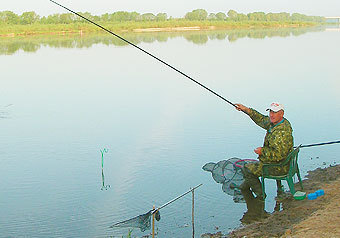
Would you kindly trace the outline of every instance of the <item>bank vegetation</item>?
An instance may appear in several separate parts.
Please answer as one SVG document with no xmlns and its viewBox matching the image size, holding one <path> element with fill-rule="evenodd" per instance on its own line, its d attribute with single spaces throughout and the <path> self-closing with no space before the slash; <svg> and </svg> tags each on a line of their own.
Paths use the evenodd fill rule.
<svg viewBox="0 0 340 238">
<path fill-rule="evenodd" d="M 106 13 L 99 16 L 92 15 L 88 12 L 78 13 L 83 16 L 102 25 L 106 28 L 112 31 L 134 31 L 137 29 L 144 29 L 155 28 L 159 30 L 173 31 L 180 29 L 184 30 L 215 29 L 256 28 L 254 27 L 290 27 L 309 26 L 324 23 L 325 19 L 319 16 L 308 16 L 303 14 L 297 13 L 290 14 L 285 12 L 277 13 L 272 13 L 256 12 L 245 14 L 230 10 L 226 13 L 222 12 L 214 13 L 209 13 L 203 9 L 197 9 L 185 14 L 184 18 L 174 18 L 164 13 L 152 14 L 154 13 L 143 13 L 120 11 L 112 13 Z M 36 34 L 55 34 L 78 33 L 95 33 L 103 30 L 89 23 L 85 20 L 71 13 L 55 14 L 47 16 L 40 16 L 34 12 L 24 12 L 20 16 L 10 11 L 2 11 L 0 14 L 0 36 L 7 36 L 25 35 Z"/>
</svg>

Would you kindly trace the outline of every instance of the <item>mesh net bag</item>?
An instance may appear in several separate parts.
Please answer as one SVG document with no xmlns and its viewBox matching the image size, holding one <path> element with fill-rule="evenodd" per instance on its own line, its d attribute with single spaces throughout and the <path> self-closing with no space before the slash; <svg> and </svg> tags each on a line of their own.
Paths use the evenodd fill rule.
<svg viewBox="0 0 340 238">
<path fill-rule="evenodd" d="M 139 228 L 143 233 L 145 230 L 149 230 L 151 227 L 151 218 L 154 210 L 150 210 L 150 211 L 146 213 L 127 220 L 117 223 L 111 226 L 110 227 L 110 228 L 119 227 L 119 228 L 126 227 L 130 227 Z M 155 218 L 158 222 L 160 219 L 160 215 L 159 211 L 156 211 L 155 214 Z"/>
<path fill-rule="evenodd" d="M 233 199 L 235 203 L 245 202 L 239 187 L 243 183 L 244 179 L 243 177 L 242 168 L 245 164 L 250 163 L 256 162 L 256 160 L 248 159 L 231 158 L 229 159 L 220 161 L 216 163 L 211 162 L 204 165 L 202 168 L 204 171 L 211 172 L 214 180 L 218 183 L 222 184 L 222 191 L 229 195 L 233 196 Z"/>
</svg>

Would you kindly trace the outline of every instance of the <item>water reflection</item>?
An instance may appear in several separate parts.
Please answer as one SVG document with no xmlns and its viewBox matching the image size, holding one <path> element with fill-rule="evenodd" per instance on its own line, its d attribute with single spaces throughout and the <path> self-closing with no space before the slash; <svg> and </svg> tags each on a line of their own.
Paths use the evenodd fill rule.
<svg viewBox="0 0 340 238">
<path fill-rule="evenodd" d="M 335 31 L 339 32 L 340 30 L 340 24 L 333 24 L 331 25 L 327 25 L 327 28 L 326 26 L 325 31 Z"/>
<path fill-rule="evenodd" d="M 265 211 L 264 206 L 265 208 L 265 204 L 264 200 L 262 200 L 255 198 L 251 192 L 245 192 L 243 191 L 242 193 L 247 205 L 247 210 L 244 214 L 242 218 L 239 220 L 244 224 L 249 224 L 260 220 L 269 216 L 269 214 Z"/>
<path fill-rule="evenodd" d="M 101 190 L 108 190 L 110 187 L 110 185 L 105 185 L 105 182 L 104 171 L 102 168 L 102 185 Z"/>
<path fill-rule="evenodd" d="M 324 31 L 326 27 L 320 26 L 316 27 L 282 28 L 239 29 L 227 30 L 176 32 L 163 32 L 141 33 L 122 33 L 121 36 L 135 44 L 143 43 L 161 42 L 165 42 L 169 39 L 177 37 L 182 37 L 195 44 L 204 44 L 211 40 L 225 40 L 232 42 L 242 38 L 257 38 L 262 39 L 268 37 L 281 37 L 298 36 L 309 32 Z M 21 50 L 25 52 L 36 52 L 43 46 L 47 46 L 55 48 L 88 48 L 95 44 L 99 44 L 121 46 L 126 46 L 127 43 L 109 34 L 91 35 L 73 35 L 49 35 L 24 37 L 4 38 L 0 38 L 0 55 L 11 55 Z"/>
</svg>

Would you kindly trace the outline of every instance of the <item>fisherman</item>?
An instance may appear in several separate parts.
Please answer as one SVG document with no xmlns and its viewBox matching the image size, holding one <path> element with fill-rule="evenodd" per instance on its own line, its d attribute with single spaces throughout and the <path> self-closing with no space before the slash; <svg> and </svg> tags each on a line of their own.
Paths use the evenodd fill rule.
<svg viewBox="0 0 340 238">
<path fill-rule="evenodd" d="M 265 116 L 253 109 L 240 104 L 235 104 L 237 110 L 245 112 L 256 124 L 267 131 L 264 141 L 263 146 L 255 149 L 254 151 L 258 156 L 259 162 L 246 164 L 242 170 L 244 177 L 244 182 L 240 185 L 241 190 L 244 195 L 252 195 L 252 191 L 256 195 L 256 199 L 259 200 L 264 201 L 265 197 L 263 197 L 261 183 L 258 178 L 262 176 L 262 167 L 263 163 L 278 163 L 285 159 L 289 153 L 293 150 L 293 143 L 292 128 L 290 123 L 284 116 L 284 107 L 282 104 L 273 102 L 267 110 L 269 112 L 269 116 Z M 280 168 L 276 168 L 272 171 L 273 175 L 278 175 L 287 173 L 289 168 L 289 164 Z M 283 192 L 283 188 L 280 180 L 277 180 L 277 192 L 279 197 Z"/>
</svg>

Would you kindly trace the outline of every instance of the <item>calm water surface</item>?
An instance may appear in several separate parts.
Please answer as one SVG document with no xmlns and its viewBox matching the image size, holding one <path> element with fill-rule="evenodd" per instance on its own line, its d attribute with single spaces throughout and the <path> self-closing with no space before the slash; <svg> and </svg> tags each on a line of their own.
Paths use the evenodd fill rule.
<svg viewBox="0 0 340 238">
<path fill-rule="evenodd" d="M 262 145 L 265 131 L 258 127 L 245 115 L 175 72 L 133 48 L 120 43 L 109 35 L 87 37 L 69 36 L 37 38 L 20 38 L 0 39 L 1 88 L 0 115 L 1 140 L 0 147 L 0 237 L 120 237 L 128 234 L 127 229 L 108 229 L 112 224 L 138 215 L 163 204 L 198 184 L 204 183 L 195 193 L 196 236 L 206 232 L 215 232 L 217 227 L 225 233 L 239 226 L 241 217 L 246 210 L 246 204 L 235 204 L 201 167 L 208 162 L 215 162 L 232 157 L 255 158 L 253 149 Z M 286 104 L 286 116 L 294 127 L 295 145 L 338 140 L 340 135 L 340 83 L 339 79 L 340 31 L 336 28 L 331 30 L 320 29 L 271 31 L 267 30 L 143 34 L 126 36 L 143 48 L 155 54 L 230 100 L 254 107 L 264 114 L 267 105 L 276 100 Z M 155 224 L 160 237 L 191 237 L 191 196 L 189 195 L 161 210 L 161 220 Z M 304 176 L 310 170 L 339 163 L 339 145 L 305 148 L 300 151 L 300 166 Z M 274 207 L 275 185 L 267 180 L 267 193 L 266 210 L 271 213 Z M 109 150 L 104 156 L 105 185 L 112 186 L 107 190 L 102 190 L 101 152 L 105 147 Z M 150 233 L 133 229 L 133 236 L 140 236 Z"/>
</svg>

